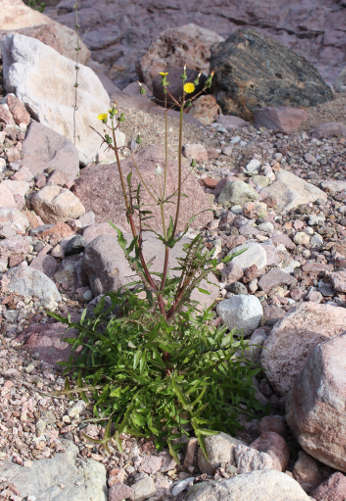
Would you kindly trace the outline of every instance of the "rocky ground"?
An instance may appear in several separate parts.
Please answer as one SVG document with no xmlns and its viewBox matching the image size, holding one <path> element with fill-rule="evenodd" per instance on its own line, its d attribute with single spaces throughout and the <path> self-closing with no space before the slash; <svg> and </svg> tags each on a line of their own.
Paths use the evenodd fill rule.
<svg viewBox="0 0 346 501">
<path fill-rule="evenodd" d="M 172 461 L 167 451 L 156 453 L 152 443 L 125 437 L 123 454 L 110 444 L 110 450 L 86 437 L 102 440 L 104 433 L 103 422 L 92 419 L 92 404 L 63 393 L 65 381 L 55 362 L 67 356 L 63 326 L 46 317 L 45 306 L 78 315 L 94 295 L 91 276 L 85 277 L 80 272 L 86 246 L 103 230 L 100 225 L 105 208 L 110 210 L 106 186 L 101 186 L 108 170 L 95 169 L 94 182 L 104 189 L 104 205 L 86 198 L 89 166 L 81 170 L 79 181 L 60 181 L 62 186 L 70 188 L 89 212 L 53 221 L 47 205 L 40 208 L 32 201 L 49 183 L 52 170 L 47 169 L 30 176 L 25 158 L 37 165 L 45 150 L 30 151 L 24 140 L 30 118 L 20 101 L 10 100 L 2 110 L 0 195 L 2 288 L 1 292 L 0 385 L 2 400 L 0 415 L 0 499 L 15 501 L 36 501 L 34 483 L 43 482 L 45 499 L 81 499 L 68 488 L 79 483 L 92 501 L 104 500 L 107 474 L 108 499 L 163 500 L 176 499 L 203 500 L 207 494 L 185 494 L 190 486 L 208 478 L 221 482 L 232 478 L 234 472 L 243 473 L 268 466 L 268 454 L 281 464 L 274 469 L 289 472 L 313 498 L 299 491 L 292 499 L 325 499 L 325 492 L 336 492 L 333 501 L 341 501 L 346 489 L 342 458 L 337 466 L 318 461 L 300 449 L 284 422 L 287 380 L 301 369 L 299 356 L 286 345 L 284 354 L 292 358 L 289 377 L 283 378 L 275 364 L 275 346 L 271 348 L 271 357 L 261 359 L 267 375 L 258 381 L 259 398 L 272 405 L 272 416 L 245 423 L 244 431 L 238 436 L 244 460 L 228 465 L 229 439 L 223 437 L 219 445 L 226 455 L 210 466 L 197 459 L 196 444 L 191 440 L 180 467 Z M 345 169 L 346 144 L 345 131 L 345 94 L 338 93 L 332 101 L 307 110 L 307 118 L 298 122 L 290 134 L 239 122 L 239 118 L 223 116 L 205 127 L 188 118 L 184 130 L 185 155 L 187 165 L 194 159 L 194 174 L 199 180 L 194 189 L 202 206 L 212 200 L 213 208 L 203 229 L 207 245 L 223 257 L 239 245 L 255 245 L 254 252 L 244 253 L 242 260 L 230 267 L 219 268 L 218 316 L 231 327 L 232 300 L 240 296 L 255 297 L 263 309 L 260 320 L 250 331 L 253 343 L 267 343 L 275 323 L 285 317 L 297 334 L 291 333 L 291 343 L 307 350 L 300 333 L 311 330 L 318 337 L 309 346 L 341 334 L 345 328 L 346 192 Z M 143 159 L 146 149 L 162 140 L 163 116 L 146 101 L 137 102 L 131 97 L 118 93 L 126 118 L 123 129 L 127 143 Z M 26 283 L 27 269 L 40 271 L 53 280 L 40 283 L 37 277 Z M 174 147 L 177 141 L 177 117 L 170 115 L 170 144 Z M 32 492 L 23 497 L 18 490 L 31 481 Z M 57 461 L 60 456 L 71 468 L 70 477 Z M 69 152 L 60 163 L 73 164 L 73 153 Z M 210 443 L 211 458 L 220 455 L 219 449 Z M 331 121 L 341 124 L 335 133 L 332 125 L 320 128 Z M 13 277 L 21 284 L 18 288 L 9 286 Z M 292 307 L 297 307 L 298 314 L 286 317 Z M 265 434 L 268 443 L 253 442 Z M 140 147 L 133 142 L 139 133 L 142 139 Z M 42 130 L 36 137 L 36 143 L 43 142 Z M 247 326 L 247 318 L 237 317 L 237 321 Z M 274 183 L 281 180 L 284 186 L 274 189 Z M 258 468 L 248 467 L 252 459 Z M 98 463 L 105 465 L 105 470 L 98 470 Z M 316 487 L 328 479 L 328 486 Z M 72 444 L 78 447 L 78 460 Z M 258 350 L 254 355 L 260 361 Z M 65 456 L 55 453 L 65 451 Z"/>
</svg>

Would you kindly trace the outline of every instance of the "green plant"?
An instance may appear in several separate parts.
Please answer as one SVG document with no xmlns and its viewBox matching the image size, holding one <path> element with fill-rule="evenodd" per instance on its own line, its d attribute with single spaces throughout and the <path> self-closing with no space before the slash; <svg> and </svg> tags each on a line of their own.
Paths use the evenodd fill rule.
<svg viewBox="0 0 346 501">
<path fill-rule="evenodd" d="M 237 332 L 226 333 L 227 329 L 215 326 L 211 309 L 199 311 L 197 304 L 190 299 L 195 287 L 202 293 L 209 293 L 199 285 L 218 264 L 213 251 L 205 248 L 202 234 L 198 234 L 183 245 L 184 254 L 177 259 L 177 265 L 171 270 L 169 263 L 171 250 L 187 233 L 189 225 L 181 232 L 177 231 L 184 183 L 182 168 L 182 136 L 184 111 L 200 93 L 194 93 L 200 78 L 188 83 L 185 67 L 182 76 L 182 96 L 180 101 L 170 94 L 166 71 L 161 73 L 165 97 L 165 124 L 164 165 L 157 167 L 158 187 L 148 186 L 135 161 L 132 170 L 125 178 L 120 159 L 121 148 L 117 144 L 117 129 L 125 119 L 124 113 L 120 113 L 115 103 L 110 110 L 97 116 L 104 124 L 104 133 L 97 132 L 106 146 L 113 150 L 123 195 L 126 214 L 133 240 L 127 242 L 122 231 L 113 225 L 117 233 L 118 241 L 138 279 L 120 291 L 110 293 L 103 297 L 91 316 L 84 312 L 78 324 L 55 314 L 51 315 L 79 331 L 77 338 L 67 340 L 72 346 L 74 354 L 65 368 L 78 382 L 78 387 L 72 390 L 86 398 L 93 397 L 95 417 L 108 419 L 104 444 L 113 437 L 121 448 L 120 435 L 125 433 L 154 439 L 158 448 L 167 445 L 175 459 L 184 437 L 194 434 L 203 448 L 203 436 L 222 430 L 232 432 L 239 426 L 237 420 L 238 414 L 257 413 L 260 407 L 255 398 L 252 380 L 259 370 L 244 356 L 247 344 Z M 177 187 L 173 193 L 167 193 L 168 155 L 168 129 L 167 96 L 179 107 L 179 130 L 177 174 Z M 153 272 L 143 253 L 144 231 L 152 231 L 165 247 L 162 272 Z M 142 190 L 146 190 L 161 216 L 162 234 L 150 227 L 151 209 L 142 204 Z M 175 203 L 175 216 L 165 220 L 165 205 Z M 131 180 L 135 171 L 140 181 L 135 188 Z M 213 75 L 206 80 L 205 88 L 210 87 Z M 231 260 L 233 256 L 228 256 L 223 262 Z"/>
<path fill-rule="evenodd" d="M 38 0 L 24 0 L 24 3 L 28 5 L 30 7 L 40 12 L 44 12 L 46 5 L 44 1 Z"/>
<path fill-rule="evenodd" d="M 159 311 L 154 312 L 146 297 L 141 300 L 136 292 L 123 290 L 108 294 L 100 301 L 91 315 L 84 314 L 79 323 L 74 323 L 57 315 L 52 316 L 78 331 L 77 337 L 67 339 L 74 351 L 81 350 L 67 365 L 67 371 L 80 382 L 80 387 L 72 389 L 88 400 L 86 388 L 92 388 L 89 398 L 94 402 L 94 413 L 97 418 L 102 417 L 110 420 L 104 442 L 113 437 L 121 450 L 120 434 L 126 433 L 139 437 L 153 438 L 158 448 L 168 445 L 171 454 L 178 460 L 177 453 L 183 444 L 182 438 L 195 435 L 203 448 L 203 436 L 222 431 L 232 433 L 239 428 L 238 420 L 239 414 L 256 416 L 261 408 L 255 398 L 252 379 L 260 370 L 244 356 L 247 344 L 238 333 L 232 332 L 226 335 L 226 328 L 213 326 L 211 311 L 198 312 L 193 304 L 175 315 L 174 322 L 168 322 Z"/>
</svg>

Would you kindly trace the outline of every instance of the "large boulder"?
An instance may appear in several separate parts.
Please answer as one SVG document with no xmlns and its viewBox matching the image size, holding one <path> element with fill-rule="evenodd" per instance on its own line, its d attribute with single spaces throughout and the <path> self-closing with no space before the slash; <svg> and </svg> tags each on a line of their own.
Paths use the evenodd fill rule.
<svg viewBox="0 0 346 501">
<path fill-rule="evenodd" d="M 346 393 L 346 331 L 345 334 L 318 344 L 312 351 L 303 369 L 299 375 L 287 399 L 287 409 L 286 420 L 304 450 L 313 457 L 337 470 L 346 471 L 346 415 L 345 411 Z"/>
<path fill-rule="evenodd" d="M 34 26 L 51 23 L 51 19 L 38 11 L 31 8 L 24 3 L 23 0 L 2 0 L 1 4 L 0 19 L 0 25 L 2 30 L 8 30 L 13 31 L 21 28 Z"/>
<path fill-rule="evenodd" d="M 212 52 L 210 63 L 210 69 L 215 71 L 214 89 L 219 103 L 226 114 L 237 114 L 247 119 L 256 108 L 266 106 L 313 106 L 332 99 L 333 95 L 332 91 L 324 82 L 318 72 L 304 57 L 300 56 L 275 40 L 249 29 L 240 29 L 231 34 L 225 42 L 221 42 Z"/>
<path fill-rule="evenodd" d="M 7 92 L 13 92 L 30 110 L 33 116 L 43 124 L 73 141 L 74 137 L 74 124 L 73 115 L 75 100 L 75 62 L 61 55 L 50 47 L 35 39 L 19 34 L 9 34 L 3 39 L 2 44 L 4 84 Z M 107 150 L 101 146 L 101 140 L 97 133 L 90 129 L 92 125 L 99 133 L 103 133 L 103 124 L 97 118 L 98 114 L 108 110 L 110 99 L 103 86 L 93 71 L 88 67 L 80 65 L 78 76 L 78 88 L 77 99 L 78 109 L 76 113 L 76 144 L 81 162 L 88 163 L 97 160 L 104 161 L 111 161 L 114 157 L 111 150 Z M 124 144 L 124 138 L 122 132 L 119 141 L 119 146 Z"/>
<path fill-rule="evenodd" d="M 0 39 L 4 37 L 8 32 L 17 32 L 37 39 L 50 46 L 66 57 L 75 60 L 76 54 L 77 34 L 73 29 L 54 21 L 48 16 L 33 9 L 28 6 L 21 0 L 5 0 L 1 3 L 0 22 Z M 90 51 L 81 39 L 78 44 L 80 48 L 78 57 L 80 63 L 86 64 L 90 57 Z"/>
<path fill-rule="evenodd" d="M 274 470 L 264 470 L 241 474 L 229 479 L 219 481 L 209 480 L 204 482 L 198 483 L 191 488 L 186 496 L 185 501 L 243 501 L 247 500 L 266 501 L 311 501 L 311 499 L 294 479 L 284 473 Z"/>
<path fill-rule="evenodd" d="M 97 222 L 111 221 L 129 231 L 129 226 L 126 218 L 120 180 L 116 164 L 108 165 L 88 166 L 81 171 L 80 177 L 76 182 L 73 190 L 85 207 L 87 211 L 91 210 L 95 213 Z M 179 231 L 183 230 L 191 217 L 197 215 L 191 224 L 192 228 L 199 229 L 207 224 L 212 218 L 211 208 L 213 203 L 213 195 L 204 193 L 194 174 L 189 167 L 189 162 L 183 158 L 182 162 L 183 192 L 186 196 L 182 197 L 181 202 Z M 136 188 L 139 181 L 134 165 L 136 164 L 146 185 L 158 193 L 163 174 L 157 176 L 157 166 L 159 165 L 163 172 L 164 160 L 163 146 L 152 145 L 143 149 L 122 162 L 125 178 L 132 168 L 132 186 Z M 145 222 L 156 231 L 162 232 L 161 216 L 159 208 L 142 186 L 141 195 L 143 207 L 152 211 L 152 219 Z M 177 190 L 177 161 L 170 149 L 168 165 L 167 182 L 167 196 Z M 164 204 L 164 210 L 167 223 L 171 215 L 174 219 L 176 195 L 171 198 L 171 203 Z"/>
<path fill-rule="evenodd" d="M 192 23 L 175 28 L 170 28 L 161 33 L 159 37 L 151 46 L 147 52 L 140 60 L 137 69 L 140 79 L 151 88 L 153 79 L 157 76 L 159 72 L 166 71 L 168 67 L 173 67 L 182 68 L 186 64 L 187 68 L 207 73 L 209 73 L 209 64 L 210 52 L 212 45 L 221 42 L 224 38 L 212 31 Z"/>
<path fill-rule="evenodd" d="M 281 394 L 287 394 L 292 387 L 296 377 L 302 370 L 309 355 L 315 346 L 322 342 L 341 334 L 345 328 L 346 322 L 346 312 L 344 308 L 330 305 L 305 302 L 292 309 L 281 321 L 277 322 L 264 343 L 261 358 L 261 363 L 268 379 L 277 392 Z"/>
</svg>

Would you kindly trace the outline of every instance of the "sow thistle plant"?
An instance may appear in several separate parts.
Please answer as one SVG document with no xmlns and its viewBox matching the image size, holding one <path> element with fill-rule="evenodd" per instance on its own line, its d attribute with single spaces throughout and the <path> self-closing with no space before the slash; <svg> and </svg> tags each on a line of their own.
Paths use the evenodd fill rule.
<svg viewBox="0 0 346 501">
<path fill-rule="evenodd" d="M 183 244 L 184 254 L 177 259 L 177 265 L 170 270 L 170 252 L 182 238 L 186 239 L 189 225 L 181 233 L 177 232 L 183 194 L 182 155 L 183 112 L 201 92 L 196 92 L 200 76 L 193 82 L 188 81 L 185 67 L 182 76 L 182 95 L 179 101 L 169 92 L 168 73 L 161 73 L 166 109 L 165 117 L 164 166 L 155 166 L 159 187 L 148 186 L 135 162 L 132 171 L 125 177 L 122 167 L 116 132 L 125 117 L 115 106 L 97 117 L 105 126 L 104 133 L 100 135 L 104 144 L 113 150 L 121 186 L 126 214 L 133 240 L 127 242 L 123 232 L 113 224 L 120 245 L 131 267 L 139 278 L 116 292 L 110 292 L 102 297 L 91 314 L 84 311 L 78 323 L 52 313 L 55 318 L 78 330 L 77 337 L 67 339 L 75 354 L 66 365 L 66 373 L 77 379 L 78 386 L 65 391 L 79 393 L 83 399 L 92 399 L 95 418 L 108 420 L 102 444 L 106 446 L 109 440 L 114 439 L 121 451 L 121 437 L 124 433 L 153 440 L 158 449 L 167 446 L 173 457 L 179 462 L 178 452 L 188 437 L 196 436 L 205 453 L 203 437 L 222 431 L 233 434 L 239 427 L 239 415 L 258 415 L 262 408 L 254 396 L 253 379 L 260 369 L 246 358 L 247 344 L 239 333 L 216 325 L 212 308 L 200 311 L 197 303 L 191 300 L 191 294 L 196 288 L 207 294 L 199 285 L 218 264 L 213 251 L 205 248 L 201 232 Z M 178 159 L 177 164 L 177 189 L 172 193 L 167 193 L 168 151 L 168 137 L 167 96 L 179 109 Z M 162 242 L 164 251 L 163 267 L 160 272 L 153 272 L 143 250 L 146 231 L 151 231 Z M 145 189 L 160 212 L 162 234 L 150 227 L 151 211 L 143 206 L 141 194 Z M 166 220 L 165 205 L 174 202 L 176 215 Z M 131 182 L 134 171 L 140 180 L 135 188 Z M 206 80 L 203 90 L 210 88 L 213 74 Z M 222 260 L 228 262 L 233 256 Z"/>
</svg>

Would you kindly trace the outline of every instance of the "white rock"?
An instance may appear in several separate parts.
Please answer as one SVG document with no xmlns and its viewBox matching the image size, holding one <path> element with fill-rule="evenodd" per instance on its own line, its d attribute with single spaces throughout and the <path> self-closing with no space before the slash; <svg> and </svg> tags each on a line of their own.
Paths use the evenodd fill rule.
<svg viewBox="0 0 346 501">
<path fill-rule="evenodd" d="M 243 330 L 245 336 L 250 334 L 257 328 L 261 321 L 263 314 L 263 309 L 261 304 L 257 297 L 252 295 L 245 295 L 241 294 L 222 301 L 218 304 L 216 309 L 218 314 L 229 329 L 237 328 Z"/>
<path fill-rule="evenodd" d="M 27 218 L 21 211 L 15 208 L 0 207 L 0 226 L 10 224 L 12 228 L 14 228 L 16 232 L 20 233 L 24 233 L 29 226 L 29 222 Z"/>
<path fill-rule="evenodd" d="M 244 170 L 246 170 L 244 171 L 250 175 L 252 175 L 257 174 L 261 165 L 261 161 L 255 158 L 253 158 L 246 166 Z"/>
<path fill-rule="evenodd" d="M 275 200 L 278 209 L 286 212 L 303 204 L 316 201 L 317 199 L 326 200 L 328 195 L 312 184 L 307 182 L 290 172 L 282 169 L 277 174 L 277 179 L 271 185 L 264 188 L 261 192 L 262 198 L 269 196 Z"/>
<path fill-rule="evenodd" d="M 258 244 L 259 243 L 249 241 L 232 249 L 229 254 L 233 254 L 238 251 L 245 250 L 242 254 L 233 258 L 231 262 L 239 267 L 244 270 L 252 265 L 256 265 L 258 269 L 266 268 L 267 260 L 267 255 L 262 245 Z"/>
<path fill-rule="evenodd" d="M 73 123 L 75 68 L 75 62 L 61 55 L 53 49 L 38 40 L 19 34 L 8 34 L 2 42 L 4 84 L 7 92 L 13 92 L 22 102 L 26 104 L 36 118 L 43 124 L 73 141 L 74 134 Z M 80 64 L 78 94 L 78 110 L 76 114 L 77 148 L 79 152 L 81 162 L 88 163 L 98 160 L 104 162 L 114 162 L 114 154 L 101 145 L 101 139 L 89 126 L 93 127 L 102 134 L 105 125 L 97 119 L 98 114 L 109 111 L 110 99 L 101 82 L 91 68 Z M 123 133 L 118 133 L 119 146 L 123 146 L 125 142 L 125 137 Z"/>
<path fill-rule="evenodd" d="M 288 501 L 311 501 L 311 499 L 294 479 L 284 473 L 274 470 L 265 470 L 242 474 L 226 480 L 216 481 L 212 480 L 195 484 L 187 494 L 186 501 Z"/>
</svg>

